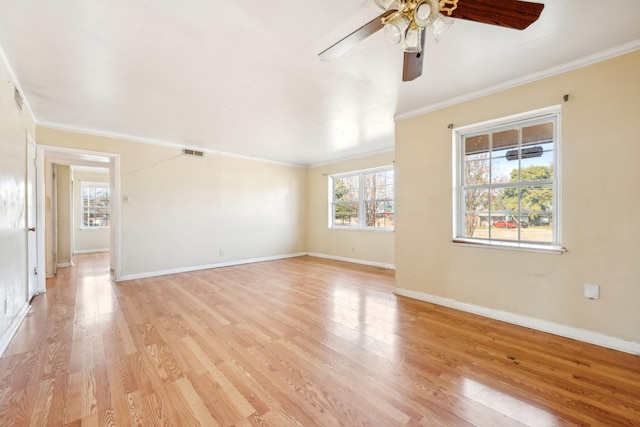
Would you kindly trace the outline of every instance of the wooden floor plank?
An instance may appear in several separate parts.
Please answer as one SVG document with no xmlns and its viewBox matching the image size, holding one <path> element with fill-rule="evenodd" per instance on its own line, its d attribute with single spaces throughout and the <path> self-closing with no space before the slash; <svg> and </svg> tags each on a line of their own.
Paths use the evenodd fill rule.
<svg viewBox="0 0 640 427">
<path fill-rule="evenodd" d="M 110 282 L 108 254 L 87 254 L 74 257 L 74 267 L 59 269 L 56 277 L 47 281 L 47 293 L 34 298 L 31 309 L 0 361 L 0 425 L 39 426 L 162 426 L 193 425 L 234 427 L 249 426 L 434 426 L 613 425 L 640 426 L 640 357 L 635 356 L 394 295 L 393 271 L 316 258 L 303 257 L 116 283 Z"/>
</svg>

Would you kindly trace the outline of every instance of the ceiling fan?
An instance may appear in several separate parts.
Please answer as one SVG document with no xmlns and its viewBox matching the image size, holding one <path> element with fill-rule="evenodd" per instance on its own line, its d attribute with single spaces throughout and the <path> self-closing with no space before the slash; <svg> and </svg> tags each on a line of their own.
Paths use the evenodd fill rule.
<svg viewBox="0 0 640 427">
<path fill-rule="evenodd" d="M 429 30 L 437 42 L 454 22 L 452 18 L 462 19 L 520 30 L 523 30 L 538 19 L 545 4 L 516 0 L 367 0 L 371 5 L 382 12 L 381 15 L 359 28 L 319 54 L 319 58 L 324 61 L 330 61 L 341 55 L 361 41 L 382 29 L 388 41 L 401 46 L 404 53 L 403 81 L 412 81 L 422 74 L 425 37 L 425 30 Z"/>
</svg>

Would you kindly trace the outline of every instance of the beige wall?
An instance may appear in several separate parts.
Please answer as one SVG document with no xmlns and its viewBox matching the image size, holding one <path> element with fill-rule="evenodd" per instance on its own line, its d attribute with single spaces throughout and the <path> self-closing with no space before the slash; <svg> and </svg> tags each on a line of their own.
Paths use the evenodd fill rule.
<svg viewBox="0 0 640 427">
<path fill-rule="evenodd" d="M 37 142 L 41 144 L 120 154 L 121 195 L 129 201 L 121 203 L 121 275 L 134 276 L 229 262 L 275 257 L 304 252 L 306 245 L 305 237 L 306 221 L 306 171 L 302 168 L 235 157 L 207 153 L 204 158 L 183 155 L 180 148 L 158 146 L 39 127 Z"/>
<path fill-rule="evenodd" d="M 34 120 L 26 106 L 21 111 L 14 100 L 14 83 L 5 64 L 0 58 L 0 354 L 3 350 L 17 321 L 27 305 L 27 245 L 26 214 L 27 130 L 35 139 L 35 127 Z"/>
<path fill-rule="evenodd" d="M 57 212 L 56 217 L 57 237 L 57 244 L 56 261 L 58 267 L 65 267 L 71 265 L 72 246 L 71 232 L 72 234 L 71 185 L 71 173 L 70 166 L 66 165 L 54 165 L 56 179 L 55 180 L 57 188 L 56 195 L 56 206 Z"/>
<path fill-rule="evenodd" d="M 640 343 L 640 223 L 640 166 L 640 51 L 397 123 L 396 144 L 397 221 L 396 228 L 396 275 L 398 288 L 552 322 L 633 342 Z M 562 103 L 562 243 L 568 252 L 558 255 L 457 246 L 452 243 L 452 151 L 451 132 L 446 125 L 462 126 Z M 591 301 L 582 295 L 585 282 L 601 285 L 601 299 Z M 569 102 L 563 103 L 562 96 L 570 94 Z"/>
<path fill-rule="evenodd" d="M 352 159 L 307 169 L 308 185 L 307 249 L 310 253 L 333 258 L 345 259 L 388 267 L 392 267 L 395 261 L 394 252 L 394 233 L 387 231 L 344 230 L 328 228 L 329 215 L 328 176 L 334 174 L 393 165 L 394 153 L 390 151 L 364 157 Z"/>
<path fill-rule="evenodd" d="M 109 183 L 109 176 L 108 172 L 101 173 L 78 170 L 73 170 L 73 226 L 74 230 L 73 234 L 74 242 L 73 248 L 75 253 L 81 253 L 105 251 L 109 251 L 110 245 L 110 228 L 100 228 L 90 229 L 82 228 L 82 200 L 81 187 L 83 182 L 100 183 Z"/>
</svg>

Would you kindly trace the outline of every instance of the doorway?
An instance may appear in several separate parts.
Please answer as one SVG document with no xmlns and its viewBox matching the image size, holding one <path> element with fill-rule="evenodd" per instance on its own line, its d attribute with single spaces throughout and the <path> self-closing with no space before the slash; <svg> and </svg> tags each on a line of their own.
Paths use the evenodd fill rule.
<svg viewBox="0 0 640 427">
<path fill-rule="evenodd" d="M 53 245 L 53 234 L 58 231 L 56 222 L 51 219 L 49 213 L 53 207 L 54 197 L 53 193 L 55 186 L 53 182 L 53 175 L 50 171 L 61 166 L 66 170 L 73 168 L 96 168 L 108 172 L 108 184 L 110 199 L 108 216 L 109 228 L 108 248 L 110 255 L 111 280 L 118 281 L 120 276 L 120 182 L 119 177 L 120 159 L 118 154 L 49 146 L 39 145 L 37 156 L 37 213 L 38 225 L 36 229 L 38 244 L 37 258 L 38 270 L 43 272 L 52 270 L 47 268 L 47 264 L 57 265 L 57 260 L 52 260 L 52 249 L 46 245 Z M 40 273 L 37 277 L 37 293 L 46 292 L 46 275 Z M 71 195 L 72 190 L 69 184 L 69 197 L 76 197 Z M 68 235 L 71 243 L 71 232 L 65 231 Z M 69 205 L 69 217 L 73 216 Z M 70 253 L 74 250 L 71 246 Z"/>
</svg>

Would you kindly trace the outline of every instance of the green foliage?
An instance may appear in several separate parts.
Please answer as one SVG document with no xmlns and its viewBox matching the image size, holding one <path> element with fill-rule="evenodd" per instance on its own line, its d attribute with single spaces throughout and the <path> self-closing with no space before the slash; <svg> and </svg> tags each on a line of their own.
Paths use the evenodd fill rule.
<svg viewBox="0 0 640 427">
<path fill-rule="evenodd" d="M 520 182 L 532 182 L 532 186 L 520 186 L 520 206 L 521 210 L 543 212 L 551 208 L 553 201 L 553 192 L 551 186 L 543 185 L 535 185 L 535 181 L 548 180 L 553 178 L 553 166 L 542 166 L 536 165 L 521 169 L 520 174 Z M 505 208 L 514 212 L 518 211 L 518 192 L 517 188 L 513 187 L 505 189 L 502 199 Z M 518 169 L 511 171 L 510 182 L 519 182 Z"/>
</svg>

